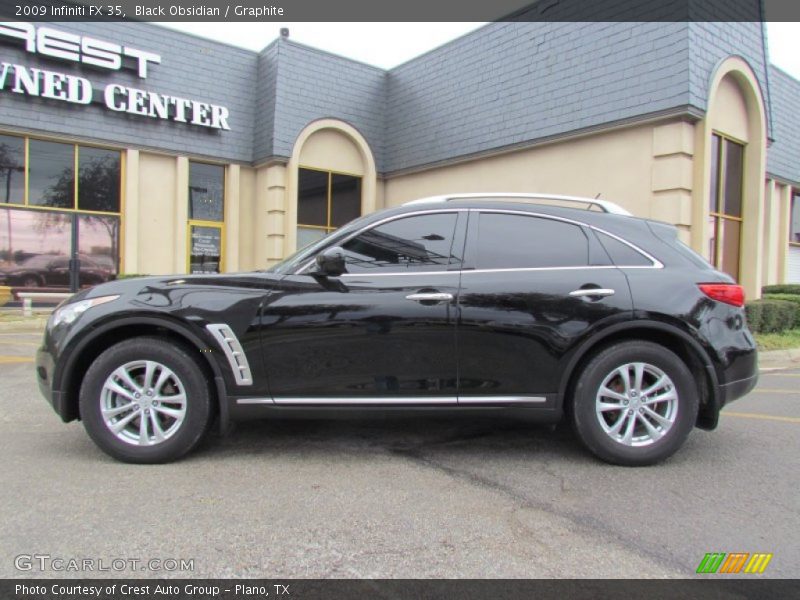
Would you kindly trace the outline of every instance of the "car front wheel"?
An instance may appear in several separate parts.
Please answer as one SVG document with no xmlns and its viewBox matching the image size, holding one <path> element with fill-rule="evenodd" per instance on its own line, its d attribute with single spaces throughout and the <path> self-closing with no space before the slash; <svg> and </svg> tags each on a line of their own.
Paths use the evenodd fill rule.
<svg viewBox="0 0 800 600">
<path fill-rule="evenodd" d="M 631 466 L 649 465 L 665 459 L 678 450 L 694 426 L 698 410 L 697 388 L 690 371 L 679 357 L 669 350 L 652 342 L 632 341 L 616 344 L 601 351 L 590 360 L 579 376 L 575 389 L 572 414 L 574 427 L 585 446 L 602 460 L 615 464 Z"/>
<path fill-rule="evenodd" d="M 119 460 L 135 463 L 162 463 L 177 459 L 195 446 L 208 428 L 212 413 L 209 383 L 191 350 L 163 339 L 142 337 L 121 342 L 104 351 L 94 362 L 86 373 L 80 392 L 80 412 L 85 429 L 96 444 L 106 453 Z"/>
</svg>

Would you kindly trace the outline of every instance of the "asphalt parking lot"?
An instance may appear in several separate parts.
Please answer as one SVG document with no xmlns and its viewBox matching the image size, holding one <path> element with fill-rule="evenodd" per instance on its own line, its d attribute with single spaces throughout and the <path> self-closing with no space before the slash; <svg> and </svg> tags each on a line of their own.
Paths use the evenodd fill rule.
<svg viewBox="0 0 800 600">
<path fill-rule="evenodd" d="M 77 422 L 64 426 L 36 390 L 32 359 L 40 334 L 31 330 L 0 331 L 0 450 L 2 454 L 0 577 L 83 576 L 279 577 L 291 578 L 347 577 L 691 577 L 706 552 L 768 552 L 774 555 L 763 575 L 742 577 L 797 577 L 800 560 L 800 369 L 765 372 L 755 392 L 727 408 L 715 433 L 695 430 L 683 450 L 663 465 L 635 470 L 601 464 L 582 449 L 568 428 L 548 429 L 517 420 L 480 417 L 305 421 L 285 420 L 240 424 L 229 437 L 214 436 L 182 462 L 161 466 L 133 466 L 115 462 L 96 449 Z M 193 571 L 126 570 L 92 573 L 16 569 L 15 556 L 36 554 L 68 559 L 115 560 L 194 559 Z"/>
</svg>

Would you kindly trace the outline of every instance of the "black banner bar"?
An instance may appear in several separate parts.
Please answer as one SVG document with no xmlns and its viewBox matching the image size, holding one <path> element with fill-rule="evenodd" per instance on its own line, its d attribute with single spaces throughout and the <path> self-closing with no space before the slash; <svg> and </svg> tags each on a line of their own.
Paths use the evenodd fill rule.
<svg viewBox="0 0 800 600">
<path fill-rule="evenodd" d="M 168 579 L 152 580 L 101 579 L 25 580 L 4 580 L 0 582 L 0 597 L 4 600 L 154 600 L 262 600 L 266 599 L 293 600 L 443 600 L 447 599 L 468 600 L 595 600 L 627 598 L 702 600 L 782 599 L 797 598 L 800 593 L 799 580 L 729 579 L 715 579 L 687 580 L 294 580 L 290 579 L 236 580 L 207 579 L 203 580 Z"/>
<path fill-rule="evenodd" d="M 30 21 L 136 21 L 309 22 L 473 22 L 500 21 L 580 21 L 584 22 L 639 21 L 679 22 L 684 21 L 800 21 L 800 3 L 795 0 L 534 0 L 409 0 L 380 2 L 373 0 L 166 0 L 156 2 L 149 0 L 0 0 L 0 18 Z"/>
</svg>

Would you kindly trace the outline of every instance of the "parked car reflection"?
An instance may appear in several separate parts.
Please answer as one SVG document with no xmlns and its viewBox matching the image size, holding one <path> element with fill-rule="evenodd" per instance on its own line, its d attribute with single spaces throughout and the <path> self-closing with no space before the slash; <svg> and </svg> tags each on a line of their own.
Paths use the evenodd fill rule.
<svg viewBox="0 0 800 600">
<path fill-rule="evenodd" d="M 18 264 L 0 269 L 0 281 L 4 281 L 6 285 L 27 288 L 50 287 L 68 287 L 70 283 L 70 256 L 47 254 L 42 254 L 29 257 Z M 102 264 L 87 255 L 80 254 L 78 258 L 80 262 L 79 274 L 81 287 L 99 284 L 114 279 L 114 271 L 113 266 Z"/>
</svg>

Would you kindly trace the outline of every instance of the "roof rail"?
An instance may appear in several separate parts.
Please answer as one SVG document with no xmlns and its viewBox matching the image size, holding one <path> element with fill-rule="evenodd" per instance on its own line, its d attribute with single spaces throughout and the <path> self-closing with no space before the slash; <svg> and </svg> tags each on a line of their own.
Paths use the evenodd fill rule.
<svg viewBox="0 0 800 600">
<path fill-rule="evenodd" d="M 518 202 L 526 202 L 534 204 L 545 204 L 549 202 L 561 202 L 569 204 L 584 204 L 587 210 L 591 210 L 595 207 L 606 213 L 631 216 L 630 212 L 615 203 L 595 198 L 586 198 L 582 197 L 544 194 L 520 193 L 464 193 L 460 194 L 443 195 L 427 197 L 407 202 L 403 206 L 463 200 L 488 200 L 497 201 L 508 200 Z"/>
</svg>

